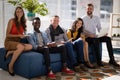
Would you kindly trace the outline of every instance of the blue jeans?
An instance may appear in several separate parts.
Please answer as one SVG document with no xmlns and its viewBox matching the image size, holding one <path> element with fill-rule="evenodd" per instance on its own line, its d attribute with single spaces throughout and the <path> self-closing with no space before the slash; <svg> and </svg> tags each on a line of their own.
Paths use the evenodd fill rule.
<svg viewBox="0 0 120 80">
<path fill-rule="evenodd" d="M 66 48 L 67 52 L 68 60 L 71 60 L 69 61 L 72 65 L 72 66 L 76 65 L 81 62 L 84 61 L 84 57 L 83 48 L 83 41 L 79 39 L 78 39 L 73 42 L 72 43 L 70 42 L 65 43 Z"/>
<path fill-rule="evenodd" d="M 73 44 L 74 50 L 76 53 L 77 62 L 80 63 L 84 63 L 84 50 L 83 52 L 84 47 L 83 40 L 79 39 L 78 39 L 74 41 L 73 40 Z"/>
<path fill-rule="evenodd" d="M 75 50 L 74 52 L 73 44 L 70 42 L 66 42 L 68 43 L 65 43 L 67 53 L 68 63 L 70 63 L 70 66 L 72 63 L 72 66 L 78 63 L 77 62 L 75 55 Z"/>
</svg>

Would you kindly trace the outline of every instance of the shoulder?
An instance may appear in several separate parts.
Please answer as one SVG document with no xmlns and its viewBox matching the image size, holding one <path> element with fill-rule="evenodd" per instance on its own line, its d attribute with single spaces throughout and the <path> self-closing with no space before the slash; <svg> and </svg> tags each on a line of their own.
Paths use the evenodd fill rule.
<svg viewBox="0 0 120 80">
<path fill-rule="evenodd" d="M 99 17 L 95 15 L 93 17 L 97 19 L 99 19 Z"/>
<path fill-rule="evenodd" d="M 49 30 L 49 26 L 48 28 L 45 29 L 48 30 Z"/>
<path fill-rule="evenodd" d="M 87 15 L 85 15 L 81 17 L 82 19 L 87 18 Z"/>
<path fill-rule="evenodd" d="M 71 32 L 71 29 L 68 29 L 67 32 Z"/>
<path fill-rule="evenodd" d="M 65 32 L 68 30 L 62 27 L 60 28 Z"/>
<path fill-rule="evenodd" d="M 67 32 L 67 34 L 71 34 L 71 29 L 68 29 Z"/>
<path fill-rule="evenodd" d="M 29 37 L 34 37 L 36 35 L 33 33 L 28 33 Z"/>
<path fill-rule="evenodd" d="M 42 36 L 46 36 L 48 34 L 44 31 L 40 31 Z"/>
<path fill-rule="evenodd" d="M 14 19 L 12 17 L 9 21 L 9 23 L 13 23 L 14 21 Z"/>
<path fill-rule="evenodd" d="M 83 21 L 86 21 L 90 18 L 86 15 L 82 17 Z"/>
<path fill-rule="evenodd" d="M 42 35 L 45 35 L 46 34 L 45 31 L 40 31 Z"/>
<path fill-rule="evenodd" d="M 14 19 L 13 18 L 9 20 L 8 23 L 8 27 L 10 30 L 14 22 Z"/>
<path fill-rule="evenodd" d="M 50 31 L 49 27 L 47 28 L 46 28 L 45 32 L 49 32 Z"/>
</svg>

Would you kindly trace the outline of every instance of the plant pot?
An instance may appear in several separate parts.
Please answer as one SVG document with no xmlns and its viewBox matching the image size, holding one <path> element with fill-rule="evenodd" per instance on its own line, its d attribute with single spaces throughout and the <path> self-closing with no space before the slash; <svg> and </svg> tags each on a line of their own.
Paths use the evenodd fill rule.
<svg viewBox="0 0 120 80">
<path fill-rule="evenodd" d="M 35 13 L 29 12 L 27 14 L 28 20 L 32 21 L 35 16 Z"/>
</svg>

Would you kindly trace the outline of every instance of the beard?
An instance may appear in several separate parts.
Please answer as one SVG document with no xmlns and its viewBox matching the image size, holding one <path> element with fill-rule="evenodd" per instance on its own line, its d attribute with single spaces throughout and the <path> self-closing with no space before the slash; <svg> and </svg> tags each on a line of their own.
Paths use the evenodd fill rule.
<svg viewBox="0 0 120 80">
<path fill-rule="evenodd" d="M 89 15 L 92 15 L 92 12 L 91 11 L 87 11 L 88 16 Z"/>
</svg>

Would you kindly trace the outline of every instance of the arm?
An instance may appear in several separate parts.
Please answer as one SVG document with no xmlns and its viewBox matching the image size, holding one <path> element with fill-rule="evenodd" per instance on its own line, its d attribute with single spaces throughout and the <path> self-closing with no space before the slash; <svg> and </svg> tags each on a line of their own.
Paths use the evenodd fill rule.
<svg viewBox="0 0 120 80">
<path fill-rule="evenodd" d="M 37 50 L 38 46 L 36 43 L 34 37 L 33 39 L 33 35 L 31 35 L 27 37 L 28 41 L 33 47 L 34 50 Z"/>
<path fill-rule="evenodd" d="M 42 34 L 43 40 L 45 45 L 49 47 L 54 47 L 58 45 L 54 42 L 51 42 L 48 37 L 47 34 L 42 32 Z"/>
<path fill-rule="evenodd" d="M 48 37 L 46 33 L 41 32 L 42 34 L 43 41 L 45 45 L 46 45 L 51 42 Z"/>
<path fill-rule="evenodd" d="M 52 42 L 50 34 L 50 31 L 48 27 L 45 31 L 46 35 L 50 42 Z"/>
<path fill-rule="evenodd" d="M 64 32 L 63 37 L 65 42 L 68 41 L 68 38 L 66 34 L 67 34 L 65 29 L 62 28 L 62 29 Z"/>
<path fill-rule="evenodd" d="M 83 30 L 83 34 L 84 33 L 86 37 L 91 37 L 92 38 L 96 37 L 96 35 L 86 30 Z"/>
<path fill-rule="evenodd" d="M 71 31 L 69 30 L 67 30 L 67 36 L 70 42 L 71 41 L 73 40 L 73 37 L 71 35 Z"/>
<path fill-rule="evenodd" d="M 101 29 L 101 25 L 99 17 L 98 16 L 96 20 L 97 22 L 97 26 L 96 26 L 99 33 Z"/>
<path fill-rule="evenodd" d="M 71 36 L 71 31 L 69 30 L 67 30 L 67 35 L 68 39 L 69 39 L 73 38 Z"/>
</svg>

